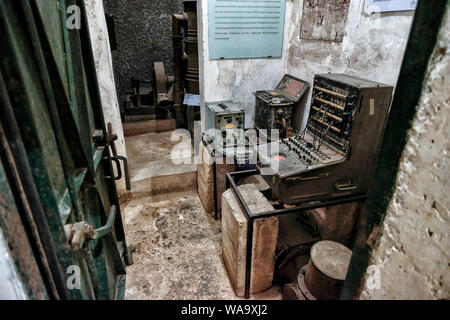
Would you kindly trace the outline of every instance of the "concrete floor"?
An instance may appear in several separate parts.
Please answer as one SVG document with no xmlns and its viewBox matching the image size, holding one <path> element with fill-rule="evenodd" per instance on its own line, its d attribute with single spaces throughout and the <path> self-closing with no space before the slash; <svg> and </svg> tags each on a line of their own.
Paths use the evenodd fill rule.
<svg viewBox="0 0 450 320">
<path fill-rule="evenodd" d="M 132 189 L 132 196 L 139 197 L 178 191 L 192 190 L 196 188 L 197 168 L 192 158 L 192 152 L 190 142 L 177 135 L 172 132 L 163 132 L 159 133 L 149 133 L 128 137 L 126 137 L 127 156 L 129 161 L 130 177 Z"/>
<path fill-rule="evenodd" d="M 155 299 L 237 299 L 231 285 L 222 259 L 221 248 L 221 222 L 215 220 L 204 211 L 195 186 L 187 185 L 183 191 L 150 193 L 134 192 L 131 199 L 122 204 L 122 211 L 125 217 L 125 225 L 128 244 L 137 248 L 133 255 L 134 265 L 128 267 L 125 298 L 138 300 Z M 177 178 L 180 174 L 180 166 L 170 160 L 170 154 L 176 144 L 170 141 L 171 132 L 147 134 L 126 138 L 127 151 L 131 169 L 134 173 L 142 172 L 142 168 L 152 171 L 153 165 L 158 162 L 166 162 L 166 169 L 163 173 L 165 181 L 177 182 Z M 275 287 L 267 291 L 253 296 L 252 299 L 281 299 L 280 289 Z M 186 171 L 190 172 L 192 168 L 186 167 Z M 168 174 L 172 168 L 174 174 Z"/>
</svg>

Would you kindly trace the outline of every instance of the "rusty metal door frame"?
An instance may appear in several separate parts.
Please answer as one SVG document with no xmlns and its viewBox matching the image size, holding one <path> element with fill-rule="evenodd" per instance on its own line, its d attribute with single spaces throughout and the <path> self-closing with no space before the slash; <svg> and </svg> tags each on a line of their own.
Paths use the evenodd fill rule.
<svg viewBox="0 0 450 320">
<path fill-rule="evenodd" d="M 84 0 L 55 0 L 19 1 L 6 0 L 0 2 L 0 39 L 2 43 L 0 50 L 0 143 L 1 159 L 24 227 L 42 278 L 42 297 L 57 299 L 111 299 L 123 297 L 126 266 L 132 263 L 126 242 L 113 168 L 110 146 L 112 142 L 105 126 Z M 66 232 L 67 227 L 84 221 L 102 232 L 102 237 L 97 237 L 75 251 Z M 76 264 L 81 268 L 83 288 L 69 290 L 67 286 L 68 268 Z M 75 4 L 81 12 L 81 29 L 67 29 L 67 8 Z M 115 213 L 116 219 L 110 219 L 111 212 Z M 31 289 L 31 298 L 38 298 Z"/>
</svg>

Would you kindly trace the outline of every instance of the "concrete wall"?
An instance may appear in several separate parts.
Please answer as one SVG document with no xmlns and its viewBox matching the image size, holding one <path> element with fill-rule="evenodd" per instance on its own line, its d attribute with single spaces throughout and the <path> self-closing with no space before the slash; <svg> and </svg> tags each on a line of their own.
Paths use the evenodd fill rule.
<svg viewBox="0 0 450 320">
<path fill-rule="evenodd" d="M 114 15 L 118 49 L 113 52 L 114 69 L 116 75 L 117 89 L 121 105 L 125 98 L 125 92 L 131 90 L 131 77 L 142 79 L 151 79 L 152 75 L 153 62 L 158 61 L 163 61 L 168 74 L 173 75 L 173 51 L 171 33 L 171 15 L 183 12 L 182 0 L 104 0 L 105 8 L 106 12 Z"/>
<path fill-rule="evenodd" d="M 26 292 L 16 268 L 15 264 L 8 249 L 8 245 L 4 237 L 2 228 L 0 230 L 0 285 L 1 283 L 0 292 L 0 300 L 27 300 L 28 298 Z"/>
<path fill-rule="evenodd" d="M 448 11 L 441 30 L 439 42 L 429 65 L 428 75 L 418 107 L 418 112 L 412 126 L 400 166 L 395 193 L 387 212 L 378 243 L 373 252 L 370 265 L 375 265 L 368 272 L 361 299 L 450 299 L 450 200 L 449 196 L 450 182 L 450 127 L 449 123 L 450 105 L 450 15 Z M 379 287 L 377 288 L 376 269 L 379 273 Z"/>
<path fill-rule="evenodd" d="M 102 0 L 85 0 L 86 7 L 95 62 L 104 115 L 106 123 L 112 123 L 113 130 L 118 136 L 116 143 L 117 151 L 119 155 L 126 156 L 126 150 L 122 124 L 120 116 L 119 102 L 117 97 L 112 60 L 106 23 Z M 117 182 L 117 187 L 119 192 L 125 190 L 125 180 L 123 178 Z"/>
<path fill-rule="evenodd" d="M 343 42 L 336 42 L 299 39 L 303 4 L 303 0 L 286 0 L 285 30 L 283 52 L 283 57 L 279 59 L 243 59 L 216 61 L 209 60 L 208 23 L 207 0 L 200 0 L 202 21 L 199 25 L 199 34 L 203 37 L 200 43 L 203 53 L 200 48 L 201 74 L 201 86 L 205 101 L 232 99 L 242 103 L 247 113 L 247 127 L 253 126 L 255 97 L 251 93 L 257 90 L 273 89 L 285 73 L 298 77 L 312 83 L 314 74 L 330 72 L 342 72 L 392 85 L 396 83 L 414 12 L 399 12 L 368 15 L 365 11 L 365 0 L 351 0 L 346 30 Z M 304 118 L 308 114 L 307 109 Z"/>
<path fill-rule="evenodd" d="M 391 85 L 395 85 L 398 77 L 413 18 L 414 12 L 410 11 L 404 12 L 380 13 L 369 15 L 366 11 L 365 0 L 351 0 L 348 14 L 346 31 L 342 42 L 337 42 L 300 39 L 300 25 L 302 16 L 303 0 L 287 0 L 294 5 L 290 6 L 292 11 L 291 20 L 286 22 L 286 30 L 289 41 L 285 68 L 286 72 L 312 83 L 315 74 L 326 73 L 344 73 Z M 310 97 L 308 97 L 307 109 L 305 113 L 305 119 L 309 112 Z"/>
<path fill-rule="evenodd" d="M 253 94 L 256 90 L 274 89 L 283 77 L 288 49 L 286 33 L 284 39 L 283 58 L 258 59 L 209 60 L 209 53 L 208 26 L 208 0 L 198 0 L 199 24 L 199 39 L 200 83 L 202 95 L 202 119 L 204 119 L 203 113 L 204 102 L 224 100 L 231 100 L 240 103 L 246 112 L 246 127 L 251 128 L 254 122 L 254 112 L 255 98 Z M 286 23 L 291 20 L 292 4 L 288 0 L 285 19 Z"/>
</svg>

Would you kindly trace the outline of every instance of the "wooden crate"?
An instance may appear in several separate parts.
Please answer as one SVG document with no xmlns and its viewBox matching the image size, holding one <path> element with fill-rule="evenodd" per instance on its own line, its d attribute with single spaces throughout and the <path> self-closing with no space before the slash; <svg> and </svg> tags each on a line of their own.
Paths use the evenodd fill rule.
<svg viewBox="0 0 450 320">
<path fill-rule="evenodd" d="M 222 200 L 222 249 L 223 257 L 228 273 L 236 294 L 240 297 L 244 296 L 245 290 L 245 275 L 246 255 L 247 233 L 247 221 L 232 190 L 228 190 L 223 193 Z M 269 218 L 259 219 L 254 222 L 252 266 L 252 272 L 250 292 L 255 293 L 263 291 L 271 287 L 273 279 L 275 258 L 278 234 L 278 217 L 271 217 Z M 241 185 L 239 189 L 252 212 L 256 213 L 269 211 L 275 209 L 257 188 L 254 184 Z"/>
<path fill-rule="evenodd" d="M 214 212 L 214 186 L 213 163 L 213 158 L 202 142 L 199 148 L 199 157 L 202 161 L 198 166 L 198 175 L 197 179 L 199 196 L 206 212 L 210 213 Z M 226 173 L 235 171 L 235 162 L 231 159 L 219 158 L 221 159 L 216 159 L 222 163 L 216 163 L 216 176 L 217 192 L 218 212 L 220 215 L 221 209 L 222 195 L 226 188 Z"/>
</svg>

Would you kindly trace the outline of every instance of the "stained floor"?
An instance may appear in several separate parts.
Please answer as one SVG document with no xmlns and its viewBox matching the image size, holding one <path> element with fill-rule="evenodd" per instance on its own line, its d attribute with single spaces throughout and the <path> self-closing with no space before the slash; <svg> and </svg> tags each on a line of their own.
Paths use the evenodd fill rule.
<svg viewBox="0 0 450 320">
<path fill-rule="evenodd" d="M 125 208 L 125 214 L 128 242 L 135 246 L 134 265 L 128 268 L 126 299 L 234 299 L 231 288 L 220 257 L 220 223 L 209 217 L 204 211 L 195 190 L 190 191 L 137 199 L 130 201 Z"/>
<path fill-rule="evenodd" d="M 133 255 L 134 265 L 127 268 L 127 275 L 125 299 L 147 300 L 172 299 L 238 299 L 234 293 L 223 262 L 221 252 L 221 223 L 205 212 L 195 189 L 190 189 L 182 192 L 170 193 L 134 198 L 122 205 L 122 211 L 125 217 L 125 225 L 128 244 L 134 246 L 136 250 Z M 127 138 L 127 149 L 133 150 L 129 154 L 130 163 L 137 157 L 141 162 L 143 153 L 153 161 L 159 158 L 168 157 L 172 144 L 160 142 L 167 141 L 168 133 L 154 134 L 140 137 Z M 255 299 L 281 299 L 279 288 L 272 288 L 266 292 L 255 295 Z M 157 155 L 152 154 L 153 149 Z"/>
</svg>

